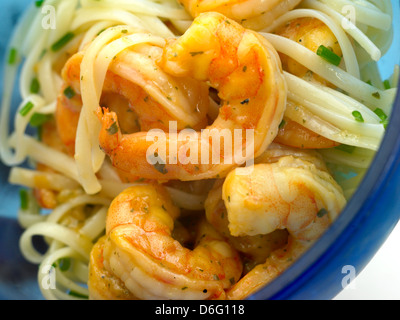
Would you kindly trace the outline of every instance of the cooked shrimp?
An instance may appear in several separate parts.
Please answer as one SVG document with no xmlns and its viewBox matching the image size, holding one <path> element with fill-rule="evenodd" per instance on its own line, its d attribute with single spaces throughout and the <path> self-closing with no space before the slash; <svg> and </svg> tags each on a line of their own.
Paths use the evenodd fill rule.
<svg viewBox="0 0 400 320">
<path fill-rule="evenodd" d="M 125 296 L 145 299 L 220 299 L 225 297 L 225 290 L 231 287 L 240 278 L 242 271 L 242 264 L 237 252 L 204 220 L 200 223 L 197 235 L 197 240 L 193 250 L 184 247 L 176 240 L 171 235 L 174 228 L 174 221 L 179 215 L 179 210 L 172 202 L 162 185 L 143 184 L 132 187 L 126 190 L 114 199 L 109 209 L 106 224 L 106 236 L 92 252 L 89 280 L 89 290 L 92 298 L 118 298 L 121 292 L 129 291 Z M 110 282 L 114 284 L 111 291 L 104 295 L 100 292 Z M 101 271 L 104 266 L 105 272 Z"/>
<path fill-rule="evenodd" d="M 333 51 L 337 56 L 342 56 L 342 51 L 339 42 L 331 30 L 321 20 L 314 18 L 308 17 L 306 18 L 300 18 L 293 20 L 274 31 L 275 34 L 285 37 L 299 43 L 313 52 L 317 52 L 318 48 L 323 45 Z M 297 76 L 305 79 L 309 81 L 316 81 L 321 84 L 327 86 L 332 86 L 329 82 L 314 73 L 295 60 L 285 55 L 280 53 L 283 69 Z"/>
<path fill-rule="evenodd" d="M 287 240 L 287 234 L 286 230 L 278 230 L 269 234 L 253 236 L 243 236 L 235 237 L 231 235 L 228 226 L 229 225 L 227 209 L 222 198 L 222 189 L 224 181 L 223 179 L 218 179 L 210 191 L 204 205 L 206 213 L 207 220 L 235 249 L 241 253 L 244 261 L 244 273 L 248 272 L 257 265 L 265 262 L 267 258 L 272 252 L 286 244 Z"/>
<path fill-rule="evenodd" d="M 188 78 L 178 79 L 162 71 L 155 62 L 161 59 L 162 47 L 144 45 L 134 50 L 126 50 L 115 57 L 112 62 L 106 75 L 103 87 L 102 96 L 111 94 L 118 95 L 126 100 L 125 113 L 119 118 L 124 119 L 129 111 L 136 114 L 137 118 L 133 123 L 137 123 L 142 131 L 158 128 L 164 130 L 169 130 L 169 121 L 176 121 L 178 131 L 188 127 L 199 129 L 207 124 L 207 115 L 209 103 L 208 88 L 205 84 Z M 81 74 L 80 68 L 84 54 L 83 51 L 76 54 L 67 61 L 62 73 L 64 82 L 74 90 L 77 94 L 81 94 L 80 86 Z M 103 106 L 102 100 L 99 104 Z"/>
<path fill-rule="evenodd" d="M 276 138 L 274 141 L 281 144 L 297 148 L 306 149 L 323 149 L 335 147 L 340 144 L 322 136 L 308 129 L 302 125 L 285 117 L 281 124 L 280 129 Z"/>
<path fill-rule="evenodd" d="M 302 0 L 271 0 L 267 1 L 253 0 L 221 0 L 217 1 L 203 0 L 181 0 L 181 2 L 192 16 L 196 17 L 202 13 L 212 11 L 221 13 L 232 19 L 253 27 L 253 29 L 259 29 L 270 25 L 278 17 L 291 10 L 299 4 Z"/>
<path fill-rule="evenodd" d="M 166 45 L 159 67 L 171 75 L 181 78 L 193 78 L 209 84 L 218 91 L 222 106 L 214 123 L 204 128 L 211 133 L 217 133 L 218 137 L 231 142 L 237 130 L 242 134 L 242 138 L 233 142 L 230 146 L 240 146 L 234 156 L 232 150 L 226 150 L 220 145 L 209 136 L 205 138 L 195 130 L 189 139 L 180 140 L 166 132 L 164 137 L 165 157 L 154 166 L 148 158 L 148 153 L 155 144 L 146 132 L 128 135 L 123 135 L 119 129 L 117 115 L 105 109 L 97 112 L 102 125 L 99 141 L 101 147 L 111 158 L 114 166 L 124 171 L 140 175 L 144 178 L 162 180 L 195 180 L 224 176 L 239 164 L 232 160 L 238 152 L 241 155 L 246 154 L 242 163 L 262 153 L 275 138 L 285 110 L 287 90 L 278 55 L 271 45 L 255 32 L 245 29 L 235 22 L 218 13 L 205 13 L 196 18 L 185 34 L 178 39 L 170 40 Z M 183 151 L 184 155 L 194 144 L 198 150 L 206 151 L 205 157 L 199 152 L 188 161 L 181 161 L 180 155 Z M 170 154 L 170 147 L 176 143 L 177 154 Z M 219 157 L 215 162 L 212 154 L 217 148 Z M 254 138 L 247 138 L 248 131 L 254 132 Z M 110 127 L 117 129 L 110 134 Z M 255 152 L 248 152 L 251 148 Z"/>
<path fill-rule="evenodd" d="M 339 44 L 333 32 L 321 21 L 315 18 L 298 18 L 275 30 L 275 34 L 288 38 L 301 44 L 315 53 L 321 45 L 331 49 L 336 55 L 341 56 L 342 52 Z M 321 136 L 304 127 L 302 124 L 294 122 L 289 119 L 284 119 L 277 137 L 276 142 L 289 146 L 300 148 L 313 149 L 321 149 L 334 147 L 338 145 L 336 142 Z M 328 82 L 305 67 L 299 62 L 285 55 L 280 53 L 283 69 L 291 73 L 308 81 L 316 82 L 325 86 L 334 87 Z"/>
<path fill-rule="evenodd" d="M 167 131 L 169 121 L 177 121 L 177 129 L 181 130 L 188 126 L 198 129 L 207 124 L 207 113 L 209 100 L 208 95 L 208 87 L 200 82 L 187 79 L 177 81 L 172 77 L 165 74 L 154 64 L 161 54 L 163 49 L 156 47 L 146 46 L 135 52 L 129 51 L 119 54 L 113 61 L 107 74 L 103 87 L 103 93 L 99 104 L 119 114 L 119 122 L 122 132 L 128 133 L 159 128 Z M 58 97 L 56 117 L 59 133 L 70 154 L 74 154 L 76 132 L 82 105 L 81 91 L 80 87 L 81 75 L 80 68 L 84 54 L 84 50 L 72 56 L 65 65 L 62 72 L 62 76 L 65 84 Z M 185 112 L 191 116 L 185 116 L 184 109 L 179 119 L 170 112 L 172 100 L 179 105 L 191 106 L 192 110 Z M 133 66 L 139 59 L 142 70 Z M 160 92 L 162 92 L 165 104 L 160 102 Z M 65 89 L 68 89 L 68 95 L 65 94 Z M 150 73 L 147 69 L 151 69 Z"/>
<path fill-rule="evenodd" d="M 228 216 L 230 234 L 235 237 L 265 235 L 284 229 L 288 232 L 288 241 L 286 245 L 272 252 L 265 262 L 258 265 L 247 274 L 227 292 L 228 299 L 243 299 L 271 281 L 282 272 L 294 261 L 316 240 L 323 234 L 339 214 L 346 202 L 341 189 L 328 172 L 318 169 L 313 163 L 287 155 L 275 163 L 261 164 L 256 164 L 251 172 L 243 173 L 244 168 L 237 168 L 227 176 L 222 189 L 222 195 Z"/>
<path fill-rule="evenodd" d="M 254 266 L 265 262 L 272 252 L 282 247 L 286 244 L 288 235 L 286 230 L 277 230 L 271 233 L 252 236 L 232 236 L 229 229 L 229 224 L 227 208 L 222 197 L 222 190 L 225 179 L 220 179 L 215 182 L 213 187 L 208 194 L 205 204 L 205 208 L 207 220 L 215 227 L 217 231 L 225 237 L 234 248 L 243 254 L 245 261 L 244 266 L 245 272 L 251 270 Z M 255 164 L 260 164 L 275 163 L 285 156 L 290 156 L 305 161 L 312 162 L 318 170 L 327 171 L 327 168 L 320 154 L 313 150 L 298 149 L 289 147 L 275 143 L 272 143 L 269 147 L 263 154 L 255 159 Z"/>
</svg>

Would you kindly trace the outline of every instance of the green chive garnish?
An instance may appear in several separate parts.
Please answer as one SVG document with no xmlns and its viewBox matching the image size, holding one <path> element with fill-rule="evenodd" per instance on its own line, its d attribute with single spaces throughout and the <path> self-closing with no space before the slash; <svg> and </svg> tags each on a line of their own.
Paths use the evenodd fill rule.
<svg viewBox="0 0 400 320">
<path fill-rule="evenodd" d="M 41 7 L 44 2 L 44 0 L 39 0 L 35 1 L 36 8 L 37 7 Z"/>
<path fill-rule="evenodd" d="M 333 51 L 322 45 L 318 48 L 317 53 L 317 55 L 334 65 L 337 66 L 341 63 L 341 60 L 342 58 L 333 52 Z"/>
<path fill-rule="evenodd" d="M 11 48 L 9 54 L 8 63 L 11 65 L 15 64 L 17 60 L 17 56 L 18 54 L 17 49 L 13 48 Z"/>
<path fill-rule="evenodd" d="M 51 46 L 51 50 L 55 52 L 59 51 L 60 50 L 69 42 L 75 37 L 74 33 L 70 32 L 69 32 L 61 38 Z"/>
<path fill-rule="evenodd" d="M 76 94 L 73 88 L 69 86 L 69 87 L 66 88 L 63 93 L 64 93 L 65 96 L 69 99 L 73 98 Z"/>
<path fill-rule="evenodd" d="M 388 117 L 382 109 L 378 108 L 374 110 L 374 112 L 381 120 L 385 120 L 389 118 Z"/>
<path fill-rule="evenodd" d="M 39 93 L 40 89 L 40 84 L 37 78 L 33 78 L 31 83 L 30 90 L 31 93 L 35 94 Z"/>
<path fill-rule="evenodd" d="M 27 210 L 28 208 L 29 198 L 27 190 L 23 189 L 21 189 L 20 192 L 20 208 L 23 210 Z"/>
<path fill-rule="evenodd" d="M 356 121 L 362 123 L 364 122 L 364 119 L 362 115 L 359 111 L 353 111 L 353 113 L 352 114 Z"/>
<path fill-rule="evenodd" d="M 34 113 L 31 118 L 30 121 L 30 125 L 33 127 L 39 127 L 50 120 L 52 117 L 52 115 L 48 114 Z"/>
<path fill-rule="evenodd" d="M 89 297 L 88 296 L 74 291 L 70 291 L 68 294 L 71 296 L 84 299 L 89 299 Z"/>
<path fill-rule="evenodd" d="M 389 80 L 385 80 L 383 83 L 385 90 L 391 89 L 391 85 Z"/>
<path fill-rule="evenodd" d="M 374 113 L 378 115 L 378 116 L 381 120 L 380 123 L 383 124 L 384 128 L 386 129 L 389 123 L 389 121 L 388 117 L 382 109 L 378 108 L 374 110 Z"/>
<path fill-rule="evenodd" d="M 70 268 L 71 264 L 71 262 L 70 258 L 62 258 L 58 260 L 59 269 L 62 271 L 66 271 Z"/>
<path fill-rule="evenodd" d="M 20 115 L 25 116 L 29 113 L 34 106 L 35 105 L 31 102 L 29 102 L 23 107 L 22 107 L 20 111 L 19 110 Z"/>
</svg>

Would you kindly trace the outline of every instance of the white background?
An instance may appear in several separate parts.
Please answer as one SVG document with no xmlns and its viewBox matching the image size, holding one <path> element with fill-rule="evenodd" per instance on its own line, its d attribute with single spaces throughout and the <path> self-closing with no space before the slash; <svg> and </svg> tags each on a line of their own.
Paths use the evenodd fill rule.
<svg viewBox="0 0 400 320">
<path fill-rule="evenodd" d="M 400 300 L 400 224 L 398 224 L 379 251 L 364 269 L 357 277 L 350 286 L 346 287 L 334 300 Z"/>
</svg>

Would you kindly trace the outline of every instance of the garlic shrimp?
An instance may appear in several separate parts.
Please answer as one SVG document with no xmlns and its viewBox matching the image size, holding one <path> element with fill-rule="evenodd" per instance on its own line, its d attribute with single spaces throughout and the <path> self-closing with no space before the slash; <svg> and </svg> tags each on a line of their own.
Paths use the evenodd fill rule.
<svg viewBox="0 0 400 320">
<path fill-rule="evenodd" d="M 312 162 L 291 156 L 284 156 L 276 162 L 270 163 L 257 163 L 247 175 L 240 172 L 248 168 L 237 168 L 230 173 L 225 180 L 222 187 L 222 197 L 226 210 L 230 237 L 252 237 L 256 238 L 261 236 L 270 235 L 280 230 L 286 230 L 288 234 L 286 243 L 268 253 L 266 260 L 258 264 L 227 292 L 228 299 L 244 299 L 271 281 L 281 273 L 304 252 L 315 241 L 323 234 L 340 213 L 346 203 L 342 190 L 329 173 Z M 212 212 L 206 215 L 210 218 Z"/>
<path fill-rule="evenodd" d="M 330 28 L 323 22 L 317 18 L 309 17 L 298 18 L 291 21 L 277 29 L 273 32 L 276 34 L 294 41 L 302 45 L 313 52 L 317 52 L 318 48 L 322 45 L 332 51 L 337 57 L 342 57 L 342 51 L 339 42 Z M 325 86 L 333 87 L 334 86 L 321 77 L 315 74 L 295 60 L 281 53 L 279 53 L 284 70 L 308 81 L 317 82 Z"/>
<path fill-rule="evenodd" d="M 217 1 L 197 0 L 181 0 L 181 2 L 189 13 L 194 17 L 196 17 L 200 14 L 206 12 L 219 12 L 232 19 L 243 24 L 247 27 L 258 30 L 266 27 L 273 23 L 274 20 L 280 16 L 296 7 L 302 0 L 272 0 L 268 1 L 252 0 L 221 0 Z"/>
<path fill-rule="evenodd" d="M 214 123 L 204 128 L 211 134 L 205 137 L 195 130 L 189 130 L 188 136 L 180 140 L 177 136 L 164 133 L 157 139 L 163 143 L 164 152 L 159 152 L 154 146 L 156 138 L 150 140 L 147 132 L 125 135 L 118 128 L 118 115 L 105 109 L 98 111 L 98 116 L 102 124 L 102 128 L 99 140 L 101 148 L 111 158 L 113 165 L 123 171 L 133 174 L 139 173 L 144 178 L 160 180 L 190 180 L 207 179 L 225 175 L 235 167 L 262 153 L 275 138 L 285 110 L 287 90 L 278 55 L 271 45 L 255 32 L 245 29 L 235 22 L 218 13 L 204 13 L 194 20 L 187 32 L 178 39 L 172 39 L 167 42 L 159 66 L 167 73 L 179 78 L 192 78 L 208 84 L 217 90 L 221 103 L 219 114 Z M 222 145 L 218 145 L 210 135 L 216 133 L 217 137 L 227 139 L 230 143 L 238 131 L 241 138 L 231 143 L 231 149 L 224 149 Z M 203 151 L 189 157 L 185 157 L 188 151 L 194 149 Z M 172 144 L 176 144 L 176 154 L 170 154 Z M 215 162 L 212 153 L 216 148 L 218 158 Z M 158 161 L 148 161 L 153 155 Z M 233 160 L 246 153 L 239 161 Z M 112 125 L 116 130 L 109 134 Z M 232 151 L 234 144 L 239 147 Z M 254 135 L 247 136 L 248 131 Z"/>
<path fill-rule="evenodd" d="M 92 252 L 89 279 L 89 289 L 92 298 L 103 297 L 101 288 L 104 288 L 104 281 L 109 282 L 118 279 L 117 283 L 109 293 L 114 298 L 119 298 L 117 293 L 128 289 L 127 296 L 143 299 L 220 299 L 225 298 L 225 291 L 238 281 L 242 272 L 242 264 L 238 254 L 215 230 L 212 226 L 204 220 L 198 226 L 197 238 L 193 250 L 184 247 L 172 237 L 174 222 L 180 214 L 179 209 L 175 206 L 164 188 L 157 184 L 144 184 L 131 187 L 124 191 L 114 199 L 109 208 L 106 223 L 106 235 Z M 99 266 L 104 266 L 106 274 L 102 273 Z"/>
<path fill-rule="evenodd" d="M 342 52 L 341 47 L 332 31 L 319 19 L 307 17 L 308 18 L 298 18 L 291 21 L 275 30 L 275 34 L 292 40 L 302 45 L 315 53 L 321 45 L 334 53 L 338 57 L 342 57 Z M 304 127 L 304 123 L 298 123 L 285 116 L 284 120 L 281 124 L 279 133 L 275 142 L 293 147 L 309 149 L 325 149 L 334 147 L 340 144 L 322 136 Z M 279 53 L 282 63 L 283 69 L 288 72 L 307 81 L 313 82 L 323 86 L 333 87 L 333 85 L 318 75 L 312 72 L 296 60 L 289 57 L 284 54 Z M 290 100 L 288 104 L 293 104 Z"/>
<path fill-rule="evenodd" d="M 186 79 L 177 81 L 157 68 L 154 61 L 158 59 L 163 49 L 153 46 L 146 46 L 137 50 L 124 52 L 115 57 L 106 76 L 99 105 L 119 114 L 119 125 L 124 133 L 129 133 L 157 128 L 167 130 L 169 121 L 176 121 L 179 131 L 189 126 L 197 129 L 207 124 L 206 116 L 209 102 L 207 86 L 199 82 Z M 82 78 L 80 68 L 84 54 L 84 51 L 77 53 L 70 58 L 64 66 L 62 73 L 64 85 L 58 97 L 56 116 L 59 134 L 72 155 L 74 151 L 76 133 L 82 105 L 81 89 L 80 82 Z M 180 109 L 181 116 L 177 118 L 171 110 L 172 99 L 175 104 L 174 109 Z M 184 106 L 189 105 L 197 112 L 186 112 Z M 138 70 L 133 66 L 140 62 L 142 70 Z"/>
<path fill-rule="evenodd" d="M 222 197 L 222 188 L 224 183 L 224 179 L 220 179 L 215 182 L 206 199 L 204 207 L 207 221 L 240 253 L 243 261 L 244 274 L 248 273 L 253 268 L 257 265 L 265 262 L 272 252 L 284 246 L 287 241 L 287 234 L 286 230 L 278 230 L 269 234 L 253 236 L 240 236 L 236 237 L 232 236 L 229 230 L 229 226 L 228 213 Z"/>
</svg>

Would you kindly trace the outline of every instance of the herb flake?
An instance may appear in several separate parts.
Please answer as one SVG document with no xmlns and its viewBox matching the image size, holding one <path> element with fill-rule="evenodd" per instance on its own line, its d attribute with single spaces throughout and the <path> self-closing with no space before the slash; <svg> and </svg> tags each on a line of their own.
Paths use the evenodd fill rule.
<svg viewBox="0 0 400 320">
<path fill-rule="evenodd" d="M 71 32 L 69 32 L 66 34 L 57 41 L 51 46 L 51 50 L 54 52 L 56 52 L 60 50 L 70 42 L 75 36 L 75 34 Z"/>
<path fill-rule="evenodd" d="M 118 125 L 117 124 L 115 120 L 108 129 L 105 130 L 109 133 L 107 134 L 113 135 L 117 133 L 119 128 L 118 129 Z"/>
</svg>

